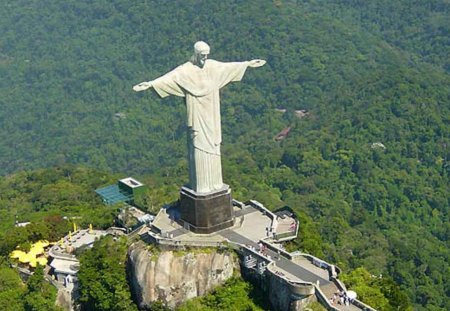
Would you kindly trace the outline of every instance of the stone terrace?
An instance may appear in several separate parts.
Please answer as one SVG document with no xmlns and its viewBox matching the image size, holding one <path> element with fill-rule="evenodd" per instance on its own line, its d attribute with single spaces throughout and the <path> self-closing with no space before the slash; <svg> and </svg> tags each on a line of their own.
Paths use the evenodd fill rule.
<svg viewBox="0 0 450 311">
<path fill-rule="evenodd" d="M 291 217 L 280 218 L 268 210 L 258 202 L 249 200 L 249 204 L 235 203 L 235 223 L 233 227 L 209 234 L 196 234 L 187 230 L 177 221 L 177 212 L 176 208 L 161 209 L 150 227 L 143 227 L 139 233 L 144 241 L 174 246 L 220 246 L 230 242 L 253 252 L 257 252 L 274 264 L 272 270 L 277 271 L 277 274 L 289 281 L 303 282 L 317 287 L 316 296 L 320 295 L 320 299 L 327 309 L 332 310 L 375 310 L 357 301 L 349 306 L 330 304 L 330 297 L 341 290 L 347 291 L 338 280 L 330 280 L 329 264 L 310 255 L 300 253 L 292 254 L 285 251 L 274 239 L 277 234 L 284 233 L 283 241 L 295 238 L 298 228 L 298 222 Z M 291 234 L 285 235 L 290 232 L 294 232 Z"/>
</svg>

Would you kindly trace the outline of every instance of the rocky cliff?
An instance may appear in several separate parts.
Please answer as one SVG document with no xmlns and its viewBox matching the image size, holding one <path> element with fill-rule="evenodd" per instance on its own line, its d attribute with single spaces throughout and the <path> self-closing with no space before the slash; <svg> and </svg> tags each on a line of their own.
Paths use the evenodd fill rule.
<svg viewBox="0 0 450 311">
<path fill-rule="evenodd" d="M 235 255 L 232 251 L 224 251 L 218 252 L 214 250 L 210 250 L 203 252 L 197 250 L 194 252 L 185 251 L 181 252 L 163 251 L 155 253 L 148 249 L 145 244 L 138 243 L 132 246 L 129 251 L 129 264 L 130 280 L 133 293 L 140 307 L 150 306 L 154 302 L 159 300 L 167 306 L 172 308 L 184 301 L 188 299 L 203 295 L 211 290 L 218 285 L 222 284 L 233 275 L 233 271 L 237 266 Z"/>
</svg>

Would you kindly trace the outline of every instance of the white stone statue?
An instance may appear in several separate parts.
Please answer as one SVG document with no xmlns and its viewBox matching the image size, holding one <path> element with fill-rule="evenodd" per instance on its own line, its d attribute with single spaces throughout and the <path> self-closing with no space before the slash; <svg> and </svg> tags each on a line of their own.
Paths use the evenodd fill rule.
<svg viewBox="0 0 450 311">
<path fill-rule="evenodd" d="M 208 59 L 210 48 L 205 42 L 201 41 L 194 44 L 194 54 L 189 61 L 153 81 L 143 82 L 132 87 L 136 91 L 142 91 L 152 87 L 162 97 L 174 95 L 186 98 L 188 135 L 189 169 L 189 176 L 190 188 L 196 192 L 205 193 L 221 189 L 223 187 L 220 150 L 221 138 L 221 127 L 219 90 L 230 82 L 241 80 L 248 67 L 261 67 L 267 62 L 258 59 L 242 62 L 232 62 L 226 63 Z"/>
</svg>

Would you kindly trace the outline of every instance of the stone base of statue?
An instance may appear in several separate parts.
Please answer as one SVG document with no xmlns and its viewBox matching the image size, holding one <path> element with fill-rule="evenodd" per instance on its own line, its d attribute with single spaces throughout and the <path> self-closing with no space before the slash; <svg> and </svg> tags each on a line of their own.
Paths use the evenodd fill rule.
<svg viewBox="0 0 450 311">
<path fill-rule="evenodd" d="M 180 216 L 185 228 L 195 233 L 208 234 L 233 226 L 234 222 L 234 216 L 231 197 L 231 191 L 228 185 L 224 185 L 222 188 L 213 192 L 205 193 L 199 193 L 186 187 L 182 187 L 180 193 L 180 204 L 179 206 Z"/>
</svg>

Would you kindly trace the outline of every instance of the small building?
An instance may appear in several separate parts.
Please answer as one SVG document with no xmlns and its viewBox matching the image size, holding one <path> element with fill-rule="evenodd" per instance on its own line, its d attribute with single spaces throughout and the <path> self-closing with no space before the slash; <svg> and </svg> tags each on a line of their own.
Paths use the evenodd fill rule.
<svg viewBox="0 0 450 311">
<path fill-rule="evenodd" d="M 51 267 L 50 273 L 55 276 L 56 281 L 66 286 L 67 282 L 67 276 L 75 277 L 78 271 L 79 271 L 80 265 L 77 259 L 67 258 L 54 258 L 50 264 L 50 269 Z"/>
<path fill-rule="evenodd" d="M 79 262 L 74 253 L 77 249 L 89 247 L 92 247 L 95 241 L 108 234 L 107 231 L 87 229 L 83 229 L 70 234 L 57 243 L 49 250 L 50 268 L 49 274 L 52 275 L 57 282 L 63 285 L 69 290 L 76 290 L 78 280 L 76 276 L 79 270 L 80 266 Z"/>
<path fill-rule="evenodd" d="M 108 205 L 112 205 L 118 203 L 123 202 L 131 204 L 134 204 L 135 198 L 139 196 L 144 194 L 146 190 L 146 186 L 132 177 L 128 177 L 123 179 L 119 180 L 117 184 L 112 185 L 97 189 L 94 191 L 99 195 L 100 195 L 104 203 Z"/>
<path fill-rule="evenodd" d="M 146 189 L 145 185 L 135 179 L 131 177 L 127 177 L 118 181 L 118 186 L 121 191 L 121 192 L 126 193 L 133 196 L 133 197 L 144 193 Z"/>
<path fill-rule="evenodd" d="M 129 232 L 134 230 L 142 225 L 147 224 L 153 221 L 154 216 L 144 212 L 137 208 L 136 207 L 125 204 L 123 208 L 120 208 L 119 213 L 116 220 L 116 224 L 124 228 Z"/>
</svg>

